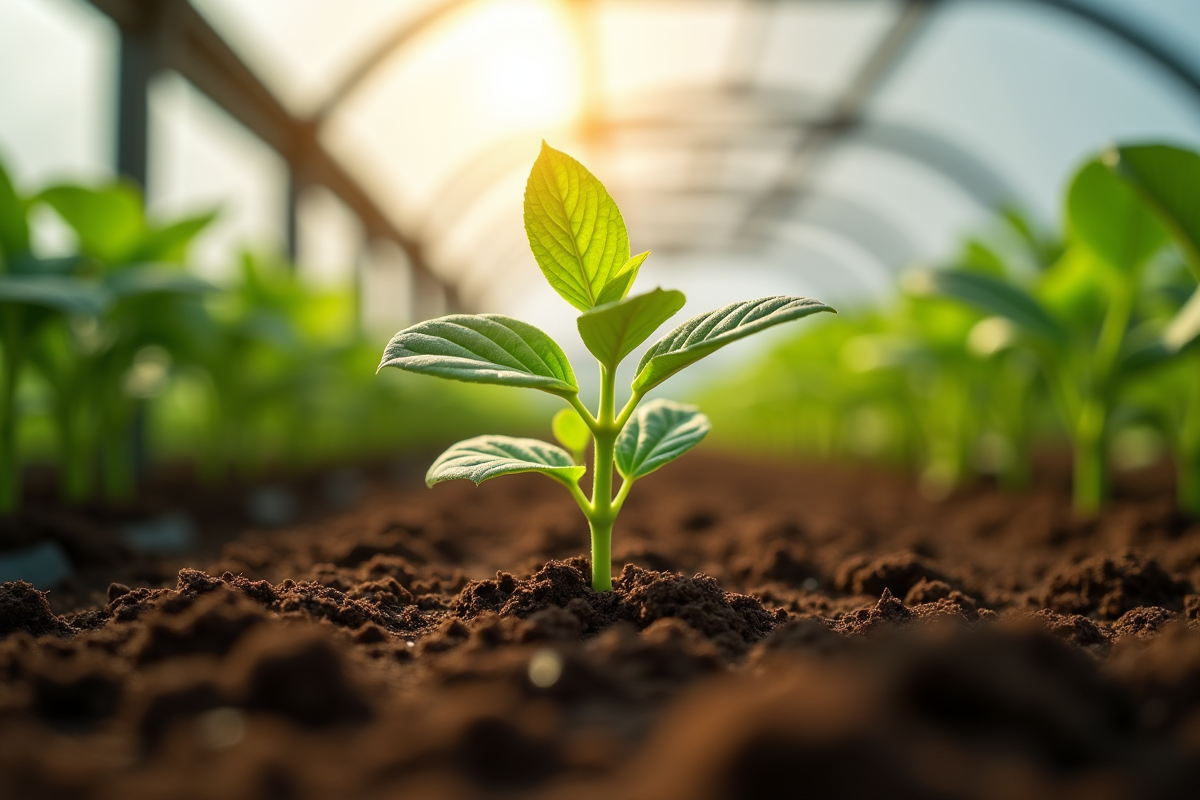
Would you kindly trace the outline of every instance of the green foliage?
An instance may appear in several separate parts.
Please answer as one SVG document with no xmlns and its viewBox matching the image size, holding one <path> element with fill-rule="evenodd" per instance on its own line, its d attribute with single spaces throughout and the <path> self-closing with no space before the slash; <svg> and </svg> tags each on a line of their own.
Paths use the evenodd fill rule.
<svg viewBox="0 0 1200 800">
<path fill-rule="evenodd" d="M 740 303 L 694 318 L 651 347 L 641 362 L 628 399 L 619 412 L 616 407 L 615 376 L 619 364 L 685 304 L 679 291 L 657 289 L 632 297 L 626 297 L 648 253 L 630 257 L 628 238 L 620 212 L 600 181 L 574 159 L 544 144 L 525 187 L 525 227 L 533 254 L 550 285 L 581 313 L 577 324 L 583 342 L 598 361 L 601 374 L 601 395 L 595 415 L 580 401 L 573 372 L 561 349 L 538 329 L 497 315 L 454 315 L 416 325 L 396 334 L 385 350 L 381 365 L 462 381 L 542 389 L 565 399 L 572 407 L 559 411 L 552 423 L 554 435 L 570 452 L 536 440 L 491 436 L 476 437 L 451 447 L 429 468 L 428 484 L 461 478 L 479 482 L 503 474 L 538 471 L 565 485 L 590 523 L 592 541 L 593 586 L 598 592 L 611 589 L 611 533 L 614 522 L 635 481 L 672 461 L 700 442 L 709 431 L 709 420 L 695 408 L 660 399 L 637 408 L 645 393 L 688 365 L 734 341 L 761 330 L 831 308 L 806 298 L 775 297 Z M 592 497 L 586 497 L 578 482 L 586 471 L 581 456 L 590 439 L 594 446 Z M 614 497 L 612 489 L 614 468 L 624 480 Z"/>
<path fill-rule="evenodd" d="M 1200 186 L 1200 154 L 1173 146 L 1153 144 L 1122 146 L 1107 151 L 1102 158 L 1104 163 L 1137 192 L 1148 206 L 1170 230 L 1196 276 L 1200 279 L 1200 194 L 1196 187 Z"/>
<path fill-rule="evenodd" d="M 584 453 L 591 440 L 591 430 L 574 409 L 570 408 L 563 408 L 558 411 L 552 419 L 552 431 L 556 440 L 572 454 L 575 463 L 582 464 L 584 459 Z"/>
<path fill-rule="evenodd" d="M 575 464 L 570 454 L 559 448 L 539 440 L 492 435 L 484 435 L 460 442 L 454 445 L 437 458 L 427 472 L 426 483 L 431 486 L 444 481 L 458 479 L 471 480 L 477 485 L 486 480 L 503 475 L 530 472 L 537 472 L 563 483 L 574 484 L 586 471 L 586 467 Z"/>
<path fill-rule="evenodd" d="M 951 297 L 984 312 L 1004 318 L 1028 334 L 1052 344 L 1065 342 L 1068 334 L 1052 315 L 1022 287 L 997 277 L 963 270 L 938 270 L 915 273 L 906 283 L 906 288 L 915 295 Z"/>
<path fill-rule="evenodd" d="M 122 182 L 96 186 L 61 186 L 21 195 L 0 166 L 0 514 L 17 508 L 23 464 L 33 458 L 54 460 L 64 501 L 90 501 L 101 489 L 108 500 L 123 501 L 134 491 L 138 474 L 136 437 L 148 443 L 143 454 L 152 460 L 175 458 L 199 464 L 203 478 L 219 482 L 236 473 L 250 479 L 276 464 L 297 467 L 391 452 L 396 446 L 438 444 L 492 424 L 498 415 L 523 419 L 519 411 L 481 389 L 423 384 L 420 379 L 374 380 L 370 373 L 378 358 L 376 347 L 355 329 L 354 299 L 346 290 L 318 291 L 299 282 L 287 265 L 246 256 L 237 279 L 220 288 L 187 272 L 186 249 L 216 216 L 210 213 L 165 222 L 146 218 L 138 190 Z M 76 253 L 49 258 L 31 250 L 30 212 L 47 208 L 71 230 L 78 245 Z"/>
<path fill-rule="evenodd" d="M 600 296 L 610 283 L 615 283 L 605 301 L 624 298 L 642 262 L 630 259 L 630 249 L 625 225 L 617 206 L 601 183 L 575 159 L 551 148 L 543 142 L 542 150 L 535 164 L 526 187 L 524 220 L 531 249 L 547 281 L 566 300 L 582 312 L 601 303 Z"/>
<path fill-rule="evenodd" d="M 1166 234 L 1156 217 L 1131 188 L 1098 159 L 1088 163 L 1077 172 L 1069 187 L 1066 202 L 1066 214 L 1070 233 L 1080 243 L 1108 265 L 1124 272 L 1135 271 L 1166 243 Z"/>
<path fill-rule="evenodd" d="M 583 342 L 600 363 L 614 371 L 618 364 L 665 322 L 677 313 L 685 303 L 685 297 L 680 291 L 656 289 L 651 292 L 600 306 L 584 313 L 578 319 L 578 328 Z"/>
<path fill-rule="evenodd" d="M 636 410 L 616 442 L 616 466 L 622 477 L 631 480 L 645 476 L 677 458 L 700 443 L 711 428 L 709 420 L 698 408 L 659 398 Z"/>
<path fill-rule="evenodd" d="M 732 342 L 783 323 L 833 309 L 817 301 L 805 298 L 783 297 L 769 297 L 739 302 L 692 318 L 675 329 L 649 349 L 640 361 L 633 386 L 635 392 L 645 393 L 681 370 Z"/>
<path fill-rule="evenodd" d="M 467 382 L 534 388 L 564 397 L 576 394 L 578 389 L 572 368 L 561 348 L 547 335 L 535 327 L 511 318 L 492 314 L 488 315 L 453 315 L 423 322 L 396 334 L 387 346 L 378 369 L 391 366 L 413 372 Z"/>
<path fill-rule="evenodd" d="M 23 253 L 27 253 L 30 249 L 29 232 L 24 204 L 18 195 L 6 170 L 0 164 L 0 265 Z"/>
<path fill-rule="evenodd" d="M 1029 482 L 1031 451 L 1037 442 L 1065 436 L 1074 452 L 1074 499 L 1079 510 L 1094 511 L 1108 490 L 1109 456 L 1120 433 L 1132 425 L 1153 425 L 1171 447 L 1178 468 L 1179 506 L 1200 516 L 1200 291 L 1188 269 L 1200 263 L 1200 154 L 1162 145 L 1119 146 L 1085 162 L 1069 181 L 1064 197 L 1065 223 L 1062 235 L 1044 235 L 1013 210 L 1002 211 L 989 229 L 967 240 L 958 256 L 940 268 L 912 271 L 902 281 L 903 294 L 893 306 L 830 326 L 812 328 L 724 384 L 738 386 L 736 394 L 716 388 L 706 400 L 718 421 L 738 420 L 735 436 L 777 445 L 781 442 L 826 457 L 844 455 L 918 466 L 928 488 L 941 493 L 974 472 L 996 475 L 1006 486 L 1019 487 Z"/>
</svg>

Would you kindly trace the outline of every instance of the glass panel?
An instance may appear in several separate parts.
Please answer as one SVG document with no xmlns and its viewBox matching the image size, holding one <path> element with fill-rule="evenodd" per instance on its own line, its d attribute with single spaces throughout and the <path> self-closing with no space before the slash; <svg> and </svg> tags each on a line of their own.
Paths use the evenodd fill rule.
<svg viewBox="0 0 1200 800">
<path fill-rule="evenodd" d="M 375 0 L 343 0 L 333 3 L 323 0 L 192 0 L 193 4 L 257 74 L 290 108 L 302 114 L 314 109 L 327 98 L 342 77 L 357 64 L 359 59 L 405 23 L 441 4 L 445 0 L 405 0 L 401 2 L 379 2 Z"/>
<path fill-rule="evenodd" d="M 103 175 L 112 171 L 117 35 L 108 19 L 81 3 L 40 0 L 0 0 L 0 131 L 0 156 L 23 188 L 35 188 L 49 180 Z"/>
<path fill-rule="evenodd" d="M 244 247 L 263 248 L 273 252 L 283 252 L 286 208 L 287 170 L 281 158 L 178 75 L 170 72 L 154 80 L 150 94 L 151 125 L 148 200 L 151 213 L 166 217 L 198 213 L 218 208 L 221 216 L 192 249 L 194 258 L 207 275 L 215 279 L 229 278 L 237 268 L 236 256 Z"/>
<path fill-rule="evenodd" d="M 756 80 L 766 85 L 786 87 L 805 96 L 829 101 L 851 80 L 856 68 L 870 56 L 872 49 L 898 15 L 902 4 L 885 0 L 865 0 L 853 3 L 775 3 L 763 4 L 769 11 L 769 25 L 762 38 L 759 53 L 760 62 L 755 72 Z"/>
<path fill-rule="evenodd" d="M 364 257 L 364 227 L 351 210 L 330 191 L 319 186 L 303 191 L 297 208 L 299 236 L 298 258 L 300 273 L 307 281 L 320 286 L 345 286 L 354 281 L 358 266 Z"/>
<path fill-rule="evenodd" d="M 1185 94 L 1157 68 L 1109 37 L 1060 12 L 1029 5 L 988 4 L 950 4 L 872 108 L 879 116 L 903 120 L 935 132 L 968 148 L 1016 187 L 1023 202 L 1046 219 L 1056 218 L 1064 179 L 1074 163 L 1109 140 L 1145 137 L 1200 141 L 1197 98 Z"/>
<path fill-rule="evenodd" d="M 406 222 L 418 219 L 440 188 L 499 142 L 518 142 L 531 161 L 543 136 L 554 140 L 555 132 L 570 123 L 580 110 L 579 67 L 573 24 L 560 3 L 531 1 L 478 4 L 474 13 L 456 15 L 388 60 L 357 93 L 348 99 L 323 133 L 323 139 L 389 211 Z"/>
<path fill-rule="evenodd" d="M 629 100 L 694 85 L 711 85 L 723 79 L 730 55 L 733 34 L 737 29 L 745 3 L 716 0 L 710 2 L 686 4 L 678 3 L 632 2 L 600 2 L 588 24 L 595 37 L 596 51 L 603 66 L 599 76 L 600 94 L 607 105 L 618 107 Z"/>
<path fill-rule="evenodd" d="M 1152 37 L 1175 56 L 1190 64 L 1195 71 L 1200 71 L 1200 17 L 1198 6 L 1193 0 L 1143 0 L 1133 4 L 1125 0 L 1084 0 L 1085 5 L 1093 6 L 1120 20 L 1126 21 L 1139 31 Z"/>
</svg>

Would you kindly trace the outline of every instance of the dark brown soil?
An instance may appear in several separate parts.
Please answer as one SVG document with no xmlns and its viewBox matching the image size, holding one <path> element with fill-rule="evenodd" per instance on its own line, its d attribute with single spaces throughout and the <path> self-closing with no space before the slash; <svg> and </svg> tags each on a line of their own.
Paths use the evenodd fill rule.
<svg viewBox="0 0 1200 800">
<path fill-rule="evenodd" d="M 697 454 L 639 484 L 616 528 L 614 592 L 591 591 L 585 522 L 561 488 L 535 476 L 370 494 L 357 510 L 340 517 L 232 540 L 214 562 L 180 570 L 167 587 L 132 576 L 126 563 L 108 563 L 112 586 L 73 611 L 21 582 L 0 586 L 0 798 L 126 798 L 649 798 L 1193 798 L 1200 788 L 1200 525 L 1172 512 L 1169 482 L 1150 476 L 1094 519 L 1072 516 L 1060 482 L 1017 497 L 981 486 L 938 503 L 924 500 L 910 479 L 851 469 L 787 466 Z"/>
</svg>

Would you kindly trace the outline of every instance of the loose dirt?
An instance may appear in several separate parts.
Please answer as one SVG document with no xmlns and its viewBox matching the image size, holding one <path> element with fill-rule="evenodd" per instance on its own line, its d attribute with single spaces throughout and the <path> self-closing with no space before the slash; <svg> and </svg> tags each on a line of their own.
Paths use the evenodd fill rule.
<svg viewBox="0 0 1200 800">
<path fill-rule="evenodd" d="M 150 565 L 104 561 L 87 574 L 110 574 L 106 591 L 78 584 L 65 601 L 18 582 L 0 586 L 0 798 L 134 798 L 688 798 L 1193 798 L 1200 787 L 1200 525 L 1173 512 L 1167 475 L 1144 475 L 1098 517 L 1073 516 L 1062 481 L 1052 476 L 1020 496 L 981 486 L 933 503 L 908 478 L 860 469 L 779 465 L 701 453 L 666 468 L 638 485 L 616 527 L 614 592 L 591 591 L 586 524 L 562 489 L 536 476 L 369 493 L 356 511 L 276 532 L 252 532 L 224 545 L 213 563 L 194 562 L 162 582 Z"/>
</svg>

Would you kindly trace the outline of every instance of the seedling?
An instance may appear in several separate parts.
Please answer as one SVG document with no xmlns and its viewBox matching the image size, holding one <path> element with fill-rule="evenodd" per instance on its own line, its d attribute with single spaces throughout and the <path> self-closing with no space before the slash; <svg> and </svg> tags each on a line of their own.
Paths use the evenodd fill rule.
<svg viewBox="0 0 1200 800">
<path fill-rule="evenodd" d="M 1051 396 L 1071 438 L 1074 451 L 1074 503 L 1082 511 L 1097 511 L 1107 489 L 1105 460 L 1114 403 L 1122 387 L 1141 372 L 1177 359 L 1200 342 L 1200 291 L 1190 300 L 1157 338 L 1142 344 L 1132 335 L 1146 267 L 1172 237 L 1193 269 L 1200 275 L 1200 208 L 1194 201 L 1194 181 L 1200 178 L 1200 156 L 1170 147 L 1154 145 L 1115 148 L 1090 161 L 1077 172 L 1066 194 L 1066 217 L 1072 244 L 1031 293 L 1007 277 L 953 269 L 923 275 L 928 291 L 953 298 L 1005 319 L 1021 331 L 1040 361 Z M 1191 496 L 1199 487 L 1186 488 L 1192 474 L 1185 469 L 1186 480 L 1181 482 L 1181 506 L 1200 509 L 1200 500 Z M 1191 428 L 1179 438 L 1189 443 L 1200 438 Z"/>
<path fill-rule="evenodd" d="M 634 483 L 695 447 L 710 430 L 709 420 L 696 408 L 660 398 L 638 407 L 645 395 L 676 373 L 730 343 L 779 324 L 834 309 L 808 298 L 775 296 L 735 303 L 689 319 L 651 346 L 640 359 L 627 401 L 618 410 L 615 384 L 618 365 L 686 303 L 682 292 L 661 289 L 626 297 L 649 252 L 631 256 L 626 226 L 616 205 L 600 181 L 574 159 L 543 144 L 525 187 L 524 220 L 531 250 L 546 279 L 560 296 L 581 312 L 577 325 L 583 342 L 598 362 L 601 382 L 598 408 L 594 415 L 579 398 L 575 374 L 561 347 L 538 328 L 506 316 L 456 314 L 422 322 L 397 333 L 387 345 L 380 365 L 459 381 L 533 388 L 561 397 L 570 407 L 554 417 L 553 430 L 564 449 L 536 439 L 483 435 L 453 445 L 432 464 L 425 479 L 429 486 L 452 479 L 467 479 L 477 483 L 506 474 L 537 472 L 557 481 L 569 491 L 590 523 L 593 589 L 611 591 L 611 534 L 616 519 Z M 592 496 L 588 499 L 579 484 L 587 469 L 582 458 L 590 439 L 593 446 Z M 614 495 L 614 467 L 622 479 Z"/>
</svg>

